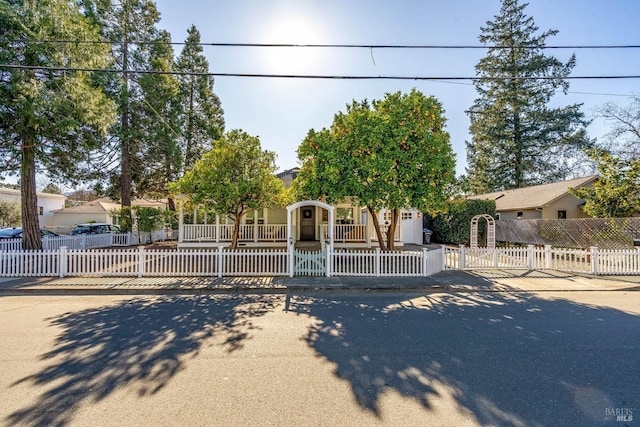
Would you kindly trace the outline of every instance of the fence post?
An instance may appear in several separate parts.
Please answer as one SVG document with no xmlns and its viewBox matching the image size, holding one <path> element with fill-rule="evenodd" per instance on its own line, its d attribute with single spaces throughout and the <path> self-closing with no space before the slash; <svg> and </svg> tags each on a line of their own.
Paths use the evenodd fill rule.
<svg viewBox="0 0 640 427">
<path fill-rule="evenodd" d="M 441 268 L 442 266 L 442 271 L 445 271 L 447 268 L 447 254 L 446 247 L 445 245 L 441 245 L 442 257 L 441 259 L 442 263 Z"/>
<path fill-rule="evenodd" d="M 535 268 L 535 256 L 534 245 L 529 244 L 528 247 L 527 251 L 528 255 L 528 266 L 530 270 L 534 270 Z"/>
<path fill-rule="evenodd" d="M 327 246 L 325 250 L 326 250 L 327 253 L 326 258 L 326 277 L 331 277 L 332 261 L 332 251 L 330 246 Z"/>
<path fill-rule="evenodd" d="M 551 269 L 552 259 L 552 252 L 551 245 L 545 245 L 545 268 L 547 269 Z"/>
<path fill-rule="evenodd" d="M 218 257 L 217 261 L 218 273 L 218 278 L 222 278 L 223 276 L 223 268 L 224 264 L 223 259 L 224 255 L 223 251 L 223 247 L 221 244 L 218 248 Z"/>
<path fill-rule="evenodd" d="M 289 265 L 289 277 L 293 277 L 294 275 L 294 247 L 293 245 L 289 245 L 288 263 Z"/>
<path fill-rule="evenodd" d="M 463 270 L 466 268 L 465 251 L 465 246 L 461 244 L 460 246 L 459 244 L 459 270 Z"/>
<path fill-rule="evenodd" d="M 144 252 L 144 247 L 139 245 L 138 250 L 138 278 L 139 278 L 143 277 L 145 268 L 144 257 L 145 259 Z"/>
<path fill-rule="evenodd" d="M 66 273 L 67 261 L 68 256 L 67 251 L 67 247 L 62 245 L 59 249 L 58 254 L 58 269 L 59 277 L 61 278 L 65 277 Z"/>
<path fill-rule="evenodd" d="M 375 275 L 376 277 L 380 277 L 381 271 L 381 250 L 378 246 L 375 250 L 375 262 L 374 269 Z"/>
<path fill-rule="evenodd" d="M 590 247 L 590 249 L 591 254 L 590 261 L 590 266 L 591 274 L 596 275 L 600 274 L 599 273 L 598 268 L 598 247 L 594 246 Z"/>
<path fill-rule="evenodd" d="M 429 275 L 428 268 L 428 253 L 427 255 L 428 249 L 426 248 L 422 248 L 422 275 L 425 277 Z"/>
</svg>

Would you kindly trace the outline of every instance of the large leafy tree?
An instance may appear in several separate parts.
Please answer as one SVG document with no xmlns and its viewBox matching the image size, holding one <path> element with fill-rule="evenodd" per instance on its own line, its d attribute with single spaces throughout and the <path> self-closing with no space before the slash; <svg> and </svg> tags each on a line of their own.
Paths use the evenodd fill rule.
<svg viewBox="0 0 640 427">
<path fill-rule="evenodd" d="M 179 98 L 181 105 L 181 142 L 184 158 L 184 170 L 190 170 L 198 159 L 206 152 L 212 149 L 212 142 L 217 139 L 223 134 L 225 125 L 220 100 L 213 91 L 214 77 L 207 75 L 209 71 L 209 64 L 203 53 L 199 31 L 192 25 L 188 30 L 188 35 L 184 46 L 175 64 L 175 70 L 179 72 Z"/>
<path fill-rule="evenodd" d="M 275 205 L 284 189 L 282 183 L 275 175 L 276 168 L 274 152 L 262 150 L 259 139 L 239 130 L 232 130 L 216 141 L 213 149 L 205 154 L 195 163 L 194 167 L 172 186 L 172 191 L 185 196 L 195 205 L 204 204 L 219 214 L 227 216 L 235 221 L 231 248 L 236 249 L 238 241 L 240 224 L 244 215 L 251 210 Z"/>
<path fill-rule="evenodd" d="M 503 0 L 500 14 L 481 28 L 480 42 L 488 46 L 487 53 L 475 67 L 478 78 L 474 83 L 479 96 L 469 110 L 471 141 L 467 143 L 467 178 L 472 192 L 479 193 L 503 189 L 516 188 L 559 180 L 567 177 L 583 149 L 591 145 L 584 128 L 588 124 L 578 104 L 555 108 L 548 106 L 557 90 L 567 91 L 569 85 L 566 79 L 575 65 L 575 55 L 565 63 L 552 56 L 545 55 L 543 50 L 547 38 L 556 34 L 555 29 L 540 34 L 532 19 L 523 12 L 527 4 L 519 4 L 519 0 Z"/>
<path fill-rule="evenodd" d="M 63 0 L 0 2 L 0 63 L 17 67 L 0 66 L 0 156 L 3 161 L 2 172 L 16 173 L 20 174 L 22 206 L 23 244 L 24 249 L 41 249 L 42 245 L 39 234 L 36 189 L 36 173 L 39 169 L 60 179 L 77 179 L 88 159 L 88 153 L 99 145 L 100 137 L 115 118 L 115 108 L 87 72 L 75 71 L 74 68 L 88 69 L 103 68 L 108 64 L 108 51 L 102 43 L 54 43 L 41 40 L 100 40 L 97 28 L 87 21 L 75 3 Z"/>
<path fill-rule="evenodd" d="M 155 72 L 142 75 L 138 80 L 143 101 L 140 106 L 140 127 L 142 131 L 140 137 L 140 154 L 145 166 L 140 168 L 136 185 L 138 193 L 154 197 L 165 197 L 168 193 L 168 184 L 178 179 L 181 171 L 183 158 L 179 145 L 180 129 L 178 91 L 178 79 L 170 73 L 173 62 L 173 51 L 170 36 L 167 32 L 161 31 L 155 43 L 151 45 L 149 55 L 149 70 Z"/>
<path fill-rule="evenodd" d="M 446 199 L 448 187 L 454 182 L 455 161 L 448 134 L 444 129 L 445 121 L 442 106 L 435 98 L 426 96 L 414 89 L 409 94 L 395 93 L 386 95 L 384 99 L 371 102 L 354 102 L 347 106 L 347 111 L 336 114 L 330 128 L 319 131 L 310 130 L 307 136 L 298 149 L 298 157 L 302 164 L 296 185 L 301 197 L 323 198 L 331 204 L 348 198 L 361 206 L 366 206 L 371 215 L 382 250 L 394 249 L 394 235 L 401 208 L 416 208 L 424 211 L 441 209 Z M 392 214 L 385 241 L 377 214 L 383 209 L 389 209 Z"/>
<path fill-rule="evenodd" d="M 574 195 L 585 200 L 584 210 L 588 215 L 598 218 L 611 218 L 636 216 L 640 211 L 640 159 L 630 160 L 625 160 L 618 157 L 605 150 L 599 149 L 591 149 L 588 156 L 597 163 L 599 178 L 592 186 L 568 190 Z"/>
</svg>

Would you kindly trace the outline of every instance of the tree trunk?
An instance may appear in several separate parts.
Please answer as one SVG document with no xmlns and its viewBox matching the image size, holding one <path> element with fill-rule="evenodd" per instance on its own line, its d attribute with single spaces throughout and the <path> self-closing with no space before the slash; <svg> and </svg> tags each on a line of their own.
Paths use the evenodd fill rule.
<svg viewBox="0 0 640 427">
<path fill-rule="evenodd" d="M 125 26 L 124 42 L 123 47 L 123 62 L 121 106 L 122 106 L 121 129 L 120 141 L 121 149 L 121 187 L 120 202 L 123 207 L 131 207 L 132 180 L 131 163 L 131 143 L 130 145 L 129 116 L 130 112 L 129 107 L 128 74 L 128 34 Z M 130 210 L 126 210 L 122 212 L 130 217 L 124 220 L 127 225 L 131 223 Z M 124 229 L 125 232 L 132 231 Z M 124 18 L 128 19 L 127 14 Z M 125 8 L 125 14 L 128 9 Z"/>
<path fill-rule="evenodd" d="M 389 227 L 387 231 L 387 244 L 388 250 L 395 250 L 395 241 L 394 237 L 399 215 L 399 209 L 392 209 L 391 221 Z"/>
<path fill-rule="evenodd" d="M 234 214 L 234 226 L 232 238 L 231 249 L 233 250 L 237 249 L 238 244 L 239 236 L 240 225 L 243 214 L 242 213 L 240 214 Z"/>
<path fill-rule="evenodd" d="M 372 218 L 372 219 L 378 242 L 379 242 L 380 248 L 383 251 L 387 251 L 387 248 L 380 229 L 380 226 L 377 214 L 371 207 L 367 206 L 367 208 Z"/>
<path fill-rule="evenodd" d="M 28 136 L 23 136 L 22 141 L 21 170 L 21 198 L 22 220 L 22 247 L 26 250 L 42 250 L 42 244 L 39 226 L 36 187 L 36 169 L 35 152 L 36 154 L 35 142 Z"/>
</svg>

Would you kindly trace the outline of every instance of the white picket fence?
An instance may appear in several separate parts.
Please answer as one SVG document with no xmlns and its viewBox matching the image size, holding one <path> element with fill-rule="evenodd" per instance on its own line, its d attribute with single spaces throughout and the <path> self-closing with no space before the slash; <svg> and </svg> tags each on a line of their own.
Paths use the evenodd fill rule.
<svg viewBox="0 0 640 427">
<path fill-rule="evenodd" d="M 303 252 L 292 249 L 248 249 L 230 250 L 220 247 L 216 250 L 151 250 L 143 248 L 71 249 L 63 247 L 41 251 L 0 251 L 0 277 L 126 276 L 133 277 L 177 276 L 292 276 L 296 275 L 382 277 L 430 276 L 446 269 L 455 270 L 501 268 L 539 270 L 544 269 L 600 275 L 640 275 L 640 250 L 601 250 L 591 247 L 589 251 L 530 247 L 522 248 L 442 248 L 433 250 L 387 252 L 364 250 L 328 250 L 317 252 Z"/>
<path fill-rule="evenodd" d="M 494 248 L 467 248 L 463 246 L 445 249 L 445 260 L 446 268 L 456 270 L 498 268 L 542 270 L 544 269 L 598 275 L 640 275 L 640 249 L 616 250 L 604 250 L 593 246 L 589 250 L 554 248 L 550 246 L 536 247 L 530 245 L 526 247 Z"/>
<path fill-rule="evenodd" d="M 333 251 L 305 252 L 292 249 L 252 249 L 228 250 L 221 247 L 216 250 L 150 250 L 143 247 L 133 248 L 115 248 L 100 250 L 72 250 L 62 247 L 56 250 L 34 251 L 0 251 L 0 277 L 128 276 L 134 277 L 177 276 L 290 276 L 299 275 L 332 276 L 427 276 L 444 270 L 443 249 L 416 252 L 344 251 Z"/>
<path fill-rule="evenodd" d="M 152 232 L 120 233 L 88 234 L 83 234 L 72 236 L 68 236 L 64 235 L 51 237 L 42 237 L 43 250 L 56 250 L 62 247 L 65 247 L 70 250 L 106 248 L 116 246 L 124 247 L 137 245 L 141 242 L 146 243 L 167 240 L 168 236 L 166 230 L 160 230 Z M 22 239 L 4 239 L 0 241 L 0 252 L 5 251 L 18 251 L 22 250 Z"/>
</svg>

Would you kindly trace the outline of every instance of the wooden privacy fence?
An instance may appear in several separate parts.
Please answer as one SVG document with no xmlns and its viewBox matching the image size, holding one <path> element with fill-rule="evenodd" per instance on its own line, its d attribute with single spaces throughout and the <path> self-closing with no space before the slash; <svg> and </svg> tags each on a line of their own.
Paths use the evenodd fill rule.
<svg viewBox="0 0 640 427">
<path fill-rule="evenodd" d="M 557 247 L 580 248 L 584 249 L 594 246 L 604 249 L 633 249 L 635 240 L 640 239 L 640 218 L 621 218 L 599 219 L 594 218 L 572 219 L 530 219 L 502 220 L 496 221 L 496 240 L 506 242 L 539 245 L 552 245 Z"/>
</svg>

